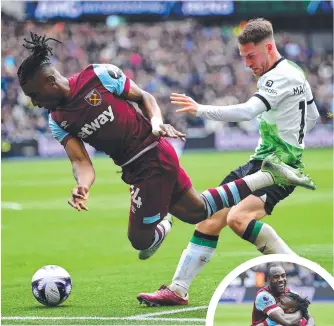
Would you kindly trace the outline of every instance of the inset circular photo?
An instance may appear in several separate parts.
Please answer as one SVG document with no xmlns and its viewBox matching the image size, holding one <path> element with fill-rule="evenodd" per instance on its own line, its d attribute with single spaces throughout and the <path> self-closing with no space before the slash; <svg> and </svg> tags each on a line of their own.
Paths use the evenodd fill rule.
<svg viewBox="0 0 334 326">
<path fill-rule="evenodd" d="M 241 265 L 227 276 L 217 288 L 211 300 L 208 311 L 206 323 L 207 326 L 313 326 L 334 326 L 334 278 L 325 270 L 317 264 L 303 258 L 289 255 L 271 255 L 253 259 Z"/>
</svg>

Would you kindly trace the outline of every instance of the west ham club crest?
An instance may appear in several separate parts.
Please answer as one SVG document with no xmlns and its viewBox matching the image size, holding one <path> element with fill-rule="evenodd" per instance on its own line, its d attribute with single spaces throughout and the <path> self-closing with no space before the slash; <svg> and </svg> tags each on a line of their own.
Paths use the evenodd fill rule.
<svg viewBox="0 0 334 326">
<path fill-rule="evenodd" d="M 88 103 L 89 104 L 93 106 L 97 106 L 101 104 L 102 102 L 102 98 L 99 92 L 95 89 L 94 89 L 90 91 L 84 98 Z"/>
</svg>

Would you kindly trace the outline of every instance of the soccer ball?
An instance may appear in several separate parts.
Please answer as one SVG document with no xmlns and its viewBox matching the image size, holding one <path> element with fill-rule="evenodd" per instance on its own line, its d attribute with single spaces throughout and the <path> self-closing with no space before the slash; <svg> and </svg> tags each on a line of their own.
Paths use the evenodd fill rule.
<svg viewBox="0 0 334 326">
<path fill-rule="evenodd" d="M 60 304 L 66 300 L 69 296 L 71 292 L 72 288 L 72 282 L 71 278 L 69 274 L 64 268 L 54 265 L 47 265 L 38 270 L 33 276 L 31 284 L 32 288 L 32 292 L 35 298 L 42 304 L 48 306 L 56 306 Z"/>
</svg>

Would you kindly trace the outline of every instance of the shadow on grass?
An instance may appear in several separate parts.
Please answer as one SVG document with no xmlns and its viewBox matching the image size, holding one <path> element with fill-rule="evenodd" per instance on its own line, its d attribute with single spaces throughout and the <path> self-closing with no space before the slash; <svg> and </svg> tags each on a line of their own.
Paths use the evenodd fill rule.
<svg viewBox="0 0 334 326">
<path fill-rule="evenodd" d="M 31 305 L 33 306 L 29 306 L 24 309 L 25 310 L 29 311 L 34 310 L 42 311 L 45 310 L 45 311 L 52 310 L 63 310 L 68 308 L 72 308 L 72 306 L 70 305 L 63 305 L 53 306 L 35 305 Z"/>
</svg>

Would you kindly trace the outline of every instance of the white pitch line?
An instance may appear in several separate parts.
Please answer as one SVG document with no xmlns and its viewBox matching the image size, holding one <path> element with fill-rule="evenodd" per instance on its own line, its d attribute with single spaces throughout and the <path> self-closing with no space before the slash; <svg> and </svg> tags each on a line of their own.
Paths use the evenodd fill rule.
<svg viewBox="0 0 334 326">
<path fill-rule="evenodd" d="M 142 314 L 137 315 L 128 317 L 129 319 L 136 318 L 144 318 L 158 316 L 171 314 L 185 312 L 194 311 L 208 308 L 208 306 L 199 306 L 197 307 L 193 307 L 170 310 L 157 312 L 154 313 Z"/>
<path fill-rule="evenodd" d="M 93 320 L 104 321 L 121 320 L 144 321 L 164 321 L 185 322 L 199 322 L 204 323 L 206 319 L 200 318 L 155 318 L 125 317 L 94 317 L 90 316 L 84 317 L 49 317 L 27 316 L 9 316 L 7 317 L 1 317 L 1 320 L 15 320 L 19 321 L 19 320 L 23 321 L 28 320 Z"/>
<path fill-rule="evenodd" d="M 146 318 L 135 318 L 137 319 L 131 318 L 126 318 L 126 320 L 130 320 L 145 321 L 166 321 L 183 322 L 198 322 L 205 323 L 205 318 L 158 318 L 148 318 L 144 317 Z"/>
<path fill-rule="evenodd" d="M 22 205 L 18 203 L 14 202 L 8 202 L 2 201 L 1 204 L 1 208 L 6 209 L 18 210 L 22 210 Z"/>
</svg>

